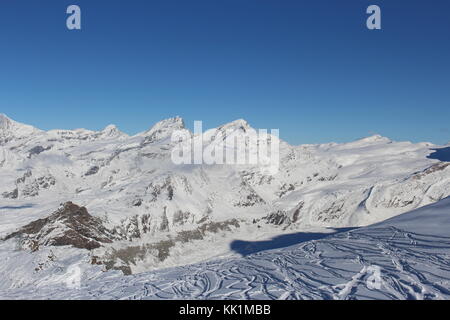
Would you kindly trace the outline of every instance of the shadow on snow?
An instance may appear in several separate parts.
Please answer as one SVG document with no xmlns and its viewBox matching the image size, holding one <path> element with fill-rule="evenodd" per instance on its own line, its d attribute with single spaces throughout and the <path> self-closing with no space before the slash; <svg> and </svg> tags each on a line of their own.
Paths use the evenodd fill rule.
<svg viewBox="0 0 450 320">
<path fill-rule="evenodd" d="M 435 159 L 446 162 L 450 162 L 450 147 L 446 147 L 444 148 L 439 148 L 432 149 L 430 150 L 435 151 L 426 157 L 430 159 Z"/>
<path fill-rule="evenodd" d="M 17 206 L 0 206 L 0 210 L 16 210 L 21 209 L 32 208 L 33 206 L 33 204 L 23 204 L 25 205 Z"/>
<path fill-rule="evenodd" d="M 233 241 L 230 245 L 231 250 L 243 256 L 245 256 L 263 251 L 282 248 L 291 246 L 305 242 L 313 240 L 317 240 L 321 239 L 340 233 L 350 231 L 357 228 L 331 228 L 335 232 L 327 233 L 301 232 L 290 234 L 283 235 L 275 237 L 271 239 L 263 241 L 247 241 L 237 240 Z"/>
</svg>

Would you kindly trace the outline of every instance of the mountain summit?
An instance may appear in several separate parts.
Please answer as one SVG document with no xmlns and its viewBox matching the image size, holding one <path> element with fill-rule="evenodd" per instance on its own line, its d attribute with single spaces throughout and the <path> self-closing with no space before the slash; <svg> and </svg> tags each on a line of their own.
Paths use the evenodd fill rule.
<svg viewBox="0 0 450 320">
<path fill-rule="evenodd" d="M 185 129 L 184 120 L 180 117 L 177 116 L 175 117 L 163 120 L 157 123 L 150 129 L 138 135 L 145 137 L 144 144 L 148 143 L 152 143 L 156 141 L 170 138 L 173 132 L 177 130 L 181 130 Z"/>
<path fill-rule="evenodd" d="M 0 114 L 0 139 L 10 138 L 14 137 L 15 138 L 20 138 L 34 134 L 41 131 L 32 126 L 20 123 L 13 120 L 8 117 L 4 114 Z"/>
</svg>

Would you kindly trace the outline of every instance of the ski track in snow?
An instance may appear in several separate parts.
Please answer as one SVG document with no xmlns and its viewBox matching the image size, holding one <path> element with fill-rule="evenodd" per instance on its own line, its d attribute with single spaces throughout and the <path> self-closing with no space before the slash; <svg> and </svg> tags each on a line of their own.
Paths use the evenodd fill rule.
<svg viewBox="0 0 450 320">
<path fill-rule="evenodd" d="M 241 258 L 223 259 L 187 266 L 173 268 L 124 277 L 101 278 L 84 284 L 79 290 L 70 290 L 62 286 L 44 287 L 30 291 L 25 288 L 0 293 L 0 297 L 10 299 L 28 297 L 38 299 L 231 299 L 405 299 L 450 299 L 450 236 L 445 235 L 449 225 L 443 223 L 436 234 L 425 234 L 402 229 L 402 225 L 394 222 L 358 229 L 286 248 L 262 252 Z M 371 273 L 367 271 L 375 266 L 381 269 L 380 289 L 372 289 L 367 285 Z M 446 213 L 450 207 L 450 199 L 447 199 Z"/>
</svg>

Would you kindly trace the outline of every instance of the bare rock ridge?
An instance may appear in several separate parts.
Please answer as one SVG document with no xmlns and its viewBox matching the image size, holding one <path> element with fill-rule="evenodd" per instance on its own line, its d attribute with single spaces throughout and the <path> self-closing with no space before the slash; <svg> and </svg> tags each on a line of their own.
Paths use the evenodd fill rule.
<svg viewBox="0 0 450 320">
<path fill-rule="evenodd" d="M 101 220 L 89 214 L 85 207 L 81 207 L 71 202 L 66 202 L 61 208 L 46 218 L 37 220 L 32 222 L 6 237 L 5 240 L 13 238 L 17 238 L 21 240 L 23 245 L 34 251 L 38 250 L 40 246 L 63 246 L 70 245 L 77 248 L 92 250 L 100 247 L 104 243 L 111 243 L 114 238 L 112 234 L 104 227 Z"/>
</svg>

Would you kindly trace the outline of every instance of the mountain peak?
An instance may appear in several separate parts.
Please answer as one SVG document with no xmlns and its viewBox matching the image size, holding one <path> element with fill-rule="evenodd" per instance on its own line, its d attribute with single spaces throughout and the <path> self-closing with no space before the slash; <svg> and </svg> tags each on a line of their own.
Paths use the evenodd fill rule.
<svg viewBox="0 0 450 320">
<path fill-rule="evenodd" d="M 354 147 L 361 147 L 375 145 L 383 144 L 387 144 L 392 142 L 393 141 L 388 138 L 380 135 L 376 134 L 374 135 L 355 140 L 351 142 L 341 144 L 344 146 L 353 148 Z"/>
<path fill-rule="evenodd" d="M 238 119 L 236 120 L 231 122 L 223 125 L 219 127 L 219 130 L 223 131 L 232 130 L 240 130 L 245 132 L 246 131 L 251 128 L 251 127 L 247 121 L 243 119 Z"/>
<path fill-rule="evenodd" d="M 111 124 L 107 126 L 103 129 L 104 133 L 106 131 L 114 131 L 118 130 L 117 126 L 113 124 Z"/>
<path fill-rule="evenodd" d="M 371 136 L 369 136 L 361 139 L 357 141 L 360 142 L 365 142 L 369 143 L 380 142 L 391 142 L 391 140 L 389 138 L 381 136 L 382 135 L 376 134 Z"/>
<path fill-rule="evenodd" d="M 122 135 L 126 135 L 124 133 L 120 131 L 116 125 L 111 124 L 107 126 L 100 132 L 102 137 L 117 137 Z"/>
<path fill-rule="evenodd" d="M 5 137 L 9 136 L 18 137 L 22 137 L 30 135 L 37 132 L 39 130 L 29 125 L 23 124 L 15 121 L 11 119 L 4 114 L 0 114 L 0 137 Z"/>
<path fill-rule="evenodd" d="M 177 116 L 172 118 L 166 119 L 156 123 L 152 128 L 138 135 L 145 137 L 144 143 L 151 143 L 156 141 L 165 139 L 170 137 L 174 131 L 186 129 L 185 128 L 184 120 L 181 117 Z"/>
<path fill-rule="evenodd" d="M 166 119 L 156 123 L 148 132 L 152 132 L 160 130 L 166 130 L 170 129 L 174 130 L 183 129 L 185 128 L 184 120 L 181 117 L 177 116 L 175 117 Z"/>
</svg>

